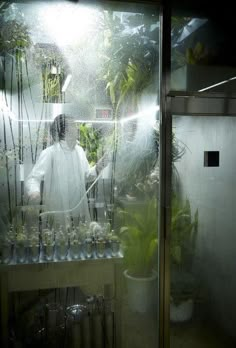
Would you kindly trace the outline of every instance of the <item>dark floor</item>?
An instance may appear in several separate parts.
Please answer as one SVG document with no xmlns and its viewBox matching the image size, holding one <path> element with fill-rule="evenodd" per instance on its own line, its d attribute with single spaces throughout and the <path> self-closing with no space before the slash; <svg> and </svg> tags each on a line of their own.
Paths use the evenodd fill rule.
<svg viewBox="0 0 236 348">
<path fill-rule="evenodd" d="M 231 340 L 219 327 L 215 326 L 204 318 L 198 316 L 192 318 L 189 322 L 178 324 L 170 324 L 170 348 L 236 348 L 236 343 Z M 126 300 L 124 301 L 122 311 L 122 339 L 121 348 L 151 348 L 158 347 L 158 321 L 155 313 L 143 314 L 136 313 L 130 310 Z"/>
<path fill-rule="evenodd" d="M 192 321 L 191 323 L 187 323 L 179 325 L 172 325 L 170 331 L 170 348 L 235 348 L 235 343 L 233 343 L 231 339 L 225 335 L 219 330 L 215 328 L 210 327 L 210 325 L 206 325 L 206 323 L 202 324 Z"/>
</svg>

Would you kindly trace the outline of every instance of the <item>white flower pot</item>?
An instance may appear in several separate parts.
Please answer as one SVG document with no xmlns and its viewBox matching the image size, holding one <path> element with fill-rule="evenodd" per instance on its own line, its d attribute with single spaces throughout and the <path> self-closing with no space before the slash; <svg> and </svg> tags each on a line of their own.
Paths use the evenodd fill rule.
<svg viewBox="0 0 236 348">
<path fill-rule="evenodd" d="M 158 276 L 157 272 L 153 270 L 152 275 L 146 278 L 137 278 L 129 275 L 128 270 L 124 270 L 124 275 L 126 278 L 127 283 L 128 303 L 129 306 L 132 311 L 140 313 L 144 313 L 149 312 L 154 309 L 157 303 L 157 295 L 158 297 L 157 288 L 157 276 Z"/>
<path fill-rule="evenodd" d="M 189 321 L 192 317 L 193 313 L 193 309 L 194 305 L 193 299 L 190 299 L 186 300 L 177 304 L 173 303 L 172 301 L 170 304 L 170 320 L 177 323 Z"/>
</svg>

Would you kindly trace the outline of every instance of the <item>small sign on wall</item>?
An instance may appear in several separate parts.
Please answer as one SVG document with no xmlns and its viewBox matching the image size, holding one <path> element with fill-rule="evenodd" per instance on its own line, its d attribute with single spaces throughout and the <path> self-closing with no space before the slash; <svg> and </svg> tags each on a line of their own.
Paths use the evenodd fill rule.
<svg viewBox="0 0 236 348">
<path fill-rule="evenodd" d="M 112 118 L 112 109 L 110 108 L 97 108 L 95 111 L 95 115 L 96 119 L 105 120 L 111 120 Z"/>
</svg>

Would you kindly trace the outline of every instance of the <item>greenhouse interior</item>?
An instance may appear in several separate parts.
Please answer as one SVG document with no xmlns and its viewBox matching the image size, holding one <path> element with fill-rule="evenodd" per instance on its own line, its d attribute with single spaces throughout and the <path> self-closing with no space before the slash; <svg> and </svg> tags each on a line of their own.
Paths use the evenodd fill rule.
<svg viewBox="0 0 236 348">
<path fill-rule="evenodd" d="M 233 154 L 236 126 L 236 74 L 235 49 L 230 37 L 232 27 L 224 21 L 225 31 L 219 25 L 221 19 L 208 12 L 166 6 L 158 1 L 120 1 L 14 0 L 0 2 L 0 339 L 2 348 L 190 348 L 234 348 L 236 344 L 235 324 L 236 320 L 235 205 L 234 189 L 236 184 Z"/>
</svg>

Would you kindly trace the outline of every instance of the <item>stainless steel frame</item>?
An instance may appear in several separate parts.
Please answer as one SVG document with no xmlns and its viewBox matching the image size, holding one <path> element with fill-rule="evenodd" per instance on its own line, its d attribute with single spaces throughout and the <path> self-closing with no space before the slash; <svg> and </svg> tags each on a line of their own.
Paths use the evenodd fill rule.
<svg viewBox="0 0 236 348">
<path fill-rule="evenodd" d="M 160 20 L 160 28 L 161 32 L 160 39 L 160 121 L 160 173 L 159 196 L 159 348 L 166 348 L 170 346 L 169 317 L 170 283 L 169 247 L 170 217 L 171 175 L 171 154 L 172 143 L 171 139 L 172 129 L 171 106 L 170 102 L 171 100 L 168 96 L 170 85 L 170 68 L 171 46 L 171 38 L 170 34 L 171 28 L 171 9 L 169 4 L 166 1 L 161 9 Z"/>
<path fill-rule="evenodd" d="M 185 96 L 176 94 L 171 97 L 171 113 L 175 115 L 190 116 L 190 115 L 195 116 L 232 116 L 236 116 L 236 98 L 232 97 L 222 96 L 214 96 L 216 95 L 209 96 L 189 95 Z"/>
<path fill-rule="evenodd" d="M 181 92 L 170 90 L 170 80 L 171 66 L 170 62 L 171 52 L 171 9 L 166 2 L 161 10 L 161 21 L 160 26 L 161 32 L 160 41 L 161 39 L 160 54 L 160 177 L 159 200 L 159 302 L 159 348 L 170 348 L 170 322 L 169 317 L 170 307 L 170 252 L 169 247 L 170 243 L 171 213 L 171 175 L 172 161 L 171 157 L 172 147 L 172 120 L 174 115 L 189 116 L 210 116 L 214 117 L 219 116 L 236 116 L 236 93 L 230 95 L 221 93 Z"/>
</svg>

